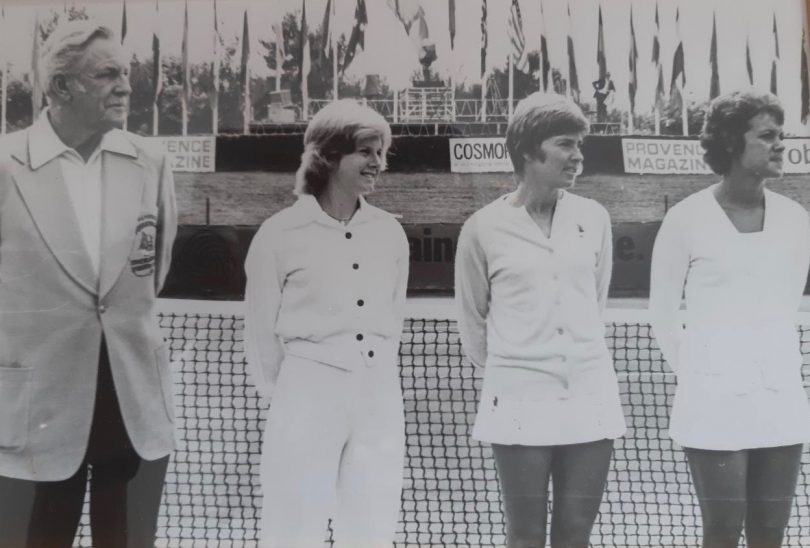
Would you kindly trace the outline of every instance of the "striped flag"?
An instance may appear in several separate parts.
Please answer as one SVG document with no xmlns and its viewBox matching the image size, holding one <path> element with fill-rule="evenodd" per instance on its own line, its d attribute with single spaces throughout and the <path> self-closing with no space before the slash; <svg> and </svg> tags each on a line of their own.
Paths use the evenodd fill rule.
<svg viewBox="0 0 810 548">
<path fill-rule="evenodd" d="M 745 58 L 746 64 L 746 69 L 748 76 L 750 85 L 754 84 L 753 70 L 751 58 L 749 39 L 750 38 L 746 37 L 746 54 Z"/>
<path fill-rule="evenodd" d="M 777 94 L 778 66 L 779 66 L 780 56 L 778 33 L 775 11 L 773 17 L 773 25 L 772 29 L 773 35 L 773 41 L 774 47 L 771 67 L 770 88 L 771 93 Z"/>
<path fill-rule="evenodd" d="M 33 34 L 32 57 L 32 121 L 38 118 L 42 105 L 43 96 L 39 73 L 40 27 L 38 13 L 35 9 Z"/>
<path fill-rule="evenodd" d="M 718 48 L 717 39 L 716 14 L 713 12 L 713 21 L 710 51 L 710 59 L 711 75 L 709 96 L 710 100 L 716 97 L 720 94 L 720 88 L 718 66 Z"/>
<path fill-rule="evenodd" d="M 249 133 L 249 125 L 251 117 L 250 77 L 250 69 L 249 65 L 250 55 L 250 48 L 249 27 L 247 10 L 245 8 L 243 18 L 243 28 L 241 44 L 240 75 L 240 80 L 243 92 L 243 133 Z"/>
<path fill-rule="evenodd" d="M 655 28 L 652 47 L 652 61 L 656 74 L 656 86 L 654 100 L 654 107 L 658 109 L 662 108 L 664 102 L 665 92 L 664 85 L 663 68 L 661 62 L 660 37 L 660 24 L 658 6 L 656 2 L 655 19 Z"/>
<path fill-rule="evenodd" d="M 546 36 L 545 19 L 542 0 L 540 0 L 540 66 L 540 80 L 543 91 L 547 91 L 549 87 L 549 81 L 550 63 L 547 40 Z"/>
<path fill-rule="evenodd" d="M 332 16 L 334 11 L 334 4 L 333 0 L 327 0 L 327 3 L 322 25 L 322 31 L 323 43 L 322 48 L 324 57 L 328 58 L 331 53 L 334 39 L 333 32 Z"/>
<path fill-rule="evenodd" d="M 426 16 L 423 8 L 420 4 L 415 17 L 418 31 L 415 36 L 412 36 L 412 40 L 415 40 L 418 50 L 419 62 L 425 66 L 429 66 L 437 57 L 435 44 L 430 38 L 429 33 L 429 29 Z"/>
<path fill-rule="evenodd" d="M 454 48 L 454 43 L 456 32 L 455 2 L 455 0 L 448 0 L 449 29 L 450 40 L 451 50 L 455 49 Z"/>
<path fill-rule="evenodd" d="M 803 28 L 801 47 L 801 65 L 800 69 L 801 79 L 801 121 L 806 124 L 808 119 L 810 116 L 810 80 L 808 77 L 808 68 L 807 47 L 805 29 Z"/>
<path fill-rule="evenodd" d="M 635 32 L 634 27 L 633 13 L 631 4 L 630 11 L 630 36 L 629 61 L 629 76 L 628 91 L 630 103 L 630 110 L 631 114 L 635 112 L 635 100 L 638 87 L 638 72 L 637 68 L 638 56 L 638 52 Z"/>
<path fill-rule="evenodd" d="M 567 11 L 569 26 L 569 30 L 567 38 L 568 66 L 569 86 L 568 88 L 571 95 L 577 103 L 580 99 L 580 93 L 577 70 L 575 57 L 575 53 L 573 37 L 573 26 L 570 9 L 570 2 L 567 6 Z"/>
<path fill-rule="evenodd" d="M 122 16 L 121 29 L 121 34 L 120 36 L 121 40 L 121 44 L 124 44 L 127 33 L 127 19 L 126 0 L 123 0 Z"/>
<path fill-rule="evenodd" d="M 186 0 L 185 4 L 184 15 L 183 31 L 181 47 L 181 59 L 183 75 L 183 85 L 181 101 L 182 113 L 182 135 L 187 135 L 188 110 L 191 92 L 190 71 L 190 67 L 188 55 L 188 1 Z"/>
<path fill-rule="evenodd" d="M 603 81 L 606 77 L 607 73 L 604 36 L 603 21 L 601 8 L 601 4 L 598 9 L 598 26 L 597 49 L 597 54 L 598 74 L 599 80 Z"/>
<path fill-rule="evenodd" d="M 482 0 L 482 11 L 480 27 L 481 29 L 481 38 L 480 61 L 480 73 L 482 82 L 486 81 L 487 67 L 486 59 L 487 57 L 488 39 L 487 18 L 487 0 Z"/>
<path fill-rule="evenodd" d="M 365 0 L 357 0 L 354 25 L 350 37 L 344 57 L 344 64 L 342 70 L 344 72 L 354 58 L 356 49 L 358 45 L 364 49 L 364 41 L 365 29 L 368 22 Z"/>
<path fill-rule="evenodd" d="M 511 56 L 514 68 L 523 72 L 527 72 L 528 68 L 528 54 L 525 43 L 522 18 L 518 0 L 512 0 L 511 5 L 508 23 L 508 35 L 511 47 Z"/>
</svg>

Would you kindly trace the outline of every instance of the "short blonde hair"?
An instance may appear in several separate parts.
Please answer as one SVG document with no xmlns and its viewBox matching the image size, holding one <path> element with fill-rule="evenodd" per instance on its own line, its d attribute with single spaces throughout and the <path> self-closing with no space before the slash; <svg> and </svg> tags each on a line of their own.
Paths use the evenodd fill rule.
<svg viewBox="0 0 810 548">
<path fill-rule="evenodd" d="M 331 173 L 343 157 L 354 152 L 359 141 L 378 136 L 382 142 L 383 151 L 381 170 L 385 170 L 386 164 L 385 158 L 391 143 L 391 130 L 386 120 L 377 112 L 350 99 L 344 99 L 330 103 L 316 114 L 310 122 L 304 136 L 304 151 L 301 157 L 301 163 L 296 175 L 294 193 L 299 194 L 311 194 L 317 196 L 326 188 Z"/>
<path fill-rule="evenodd" d="M 516 107 L 513 115 L 508 124 L 506 134 L 506 144 L 516 174 L 523 174 L 525 160 L 523 154 L 534 155 L 544 140 L 554 136 L 572 133 L 587 133 L 589 129 L 589 122 L 575 102 L 560 95 L 541 92 L 535 92 L 521 100 Z"/>
<path fill-rule="evenodd" d="M 44 43 L 40 52 L 39 65 L 39 76 L 45 93 L 51 101 L 55 95 L 52 86 L 53 78 L 59 74 L 67 75 L 75 73 L 77 62 L 81 59 L 90 43 L 97 39 L 115 39 L 117 34 L 109 28 L 87 20 L 81 21 L 77 20 L 59 24 Z"/>
</svg>

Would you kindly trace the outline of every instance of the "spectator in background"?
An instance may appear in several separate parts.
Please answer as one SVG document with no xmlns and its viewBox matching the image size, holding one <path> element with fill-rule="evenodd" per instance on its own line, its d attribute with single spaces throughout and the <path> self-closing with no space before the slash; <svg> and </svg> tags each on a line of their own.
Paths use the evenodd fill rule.
<svg viewBox="0 0 810 548">
<path fill-rule="evenodd" d="M 801 460 L 802 443 L 810 439 L 810 410 L 801 377 L 802 360 L 795 321 L 810 263 L 810 223 L 807 212 L 797 203 L 765 188 L 766 180 L 782 176 L 784 158 L 783 109 L 775 95 L 753 91 L 738 91 L 716 98 L 709 106 L 701 137 L 705 160 L 722 180 L 684 199 L 667 213 L 657 236 L 652 257 L 650 308 L 652 326 L 663 355 L 679 379 L 670 422 L 670 436 L 685 449 L 702 513 L 704 548 L 737 547 L 744 522 L 747 546 L 756 548 L 780 546 L 789 517 Z M 678 315 L 683 294 L 686 302 L 685 316 Z"/>
<path fill-rule="evenodd" d="M 514 166 L 517 189 L 482 208 L 466 221 L 460 234 L 455 265 L 459 328 L 464 351 L 474 365 L 483 368 L 484 382 L 472 437 L 492 444 L 499 479 L 507 527 L 507 547 L 545 546 L 549 477 L 554 487 L 551 526 L 551 546 L 587 547 L 606 483 L 614 439 L 624 434 L 625 426 L 613 364 L 604 339 L 604 326 L 601 316 L 606 303 L 612 264 L 611 224 L 606 210 L 594 201 L 568 193 L 582 167 L 581 143 L 589 124 L 576 104 L 562 97 L 537 92 L 519 102 L 507 127 L 506 143 Z"/>
<path fill-rule="evenodd" d="M 337 547 L 372 548 L 392 545 L 400 507 L 404 445 L 404 418 L 398 366 L 398 349 L 402 327 L 408 272 L 408 244 L 404 231 L 393 216 L 367 203 L 364 196 L 372 191 L 383 168 L 391 139 L 390 127 L 378 113 L 349 99 L 330 103 L 311 120 L 304 137 L 305 148 L 296 178 L 297 203 L 266 220 L 253 240 L 246 261 L 246 347 L 248 366 L 261 394 L 272 400 L 265 431 L 261 471 L 264 496 L 260 545 L 283 548 L 322 546 L 327 534 L 327 518 L 334 516 L 333 528 Z"/>
<path fill-rule="evenodd" d="M 154 546 L 158 512 L 170 452 L 174 446 L 174 405 L 168 350 L 156 321 L 155 302 L 168 271 L 176 228 L 176 212 L 172 172 L 164 151 L 150 147 L 143 139 L 119 129 L 126 120 L 130 95 L 129 62 L 112 30 L 86 21 L 60 24 L 43 45 L 39 64 L 49 106 L 31 127 L 0 140 L 0 496 L 0 543 L 4 546 L 71 547 L 80 521 L 89 472 L 93 547 Z"/>
</svg>

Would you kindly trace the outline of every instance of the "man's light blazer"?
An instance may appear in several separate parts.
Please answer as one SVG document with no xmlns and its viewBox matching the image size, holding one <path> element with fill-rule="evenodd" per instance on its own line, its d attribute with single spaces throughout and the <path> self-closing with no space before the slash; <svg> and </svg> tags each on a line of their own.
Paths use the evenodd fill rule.
<svg viewBox="0 0 810 548">
<path fill-rule="evenodd" d="M 104 335 L 109 352 L 110 364 L 124 421 L 134 448 L 146 461 L 166 456 L 174 446 L 173 419 L 173 392 L 168 352 L 155 316 L 155 300 L 168 271 L 176 228 L 176 210 L 172 170 L 164 153 L 139 137 L 116 129 L 106 134 L 102 154 L 102 199 L 100 272 L 96 275 L 84 244 L 57 158 L 41 163 L 30 156 L 30 130 L 24 130 L 0 139 L 0 475 L 38 481 L 60 480 L 72 476 L 84 457 L 92 420 L 101 340 Z"/>
</svg>

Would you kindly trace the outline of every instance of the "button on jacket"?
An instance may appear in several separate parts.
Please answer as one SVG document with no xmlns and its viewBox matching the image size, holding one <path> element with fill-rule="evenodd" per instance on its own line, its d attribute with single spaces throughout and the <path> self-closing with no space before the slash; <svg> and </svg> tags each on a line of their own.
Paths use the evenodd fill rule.
<svg viewBox="0 0 810 548">
<path fill-rule="evenodd" d="M 478 439 L 503 443 L 573 443 L 622 435 L 624 428 L 616 378 L 604 337 L 604 326 L 601 315 L 606 302 L 612 266 L 612 249 L 610 219 L 604 208 L 592 200 L 560 191 L 549 238 L 545 236 L 524 207 L 513 207 L 509 202 L 510 195 L 499 198 L 474 214 L 463 226 L 458 244 L 455 276 L 460 335 L 465 353 L 475 365 L 485 366 L 484 388 L 474 434 Z M 543 413 L 561 413 L 570 419 L 575 414 L 573 431 L 560 432 L 554 419 L 536 417 L 533 422 L 550 425 L 523 424 L 519 430 L 535 432 L 525 440 L 503 439 L 495 430 L 504 431 L 487 422 L 488 410 L 498 415 L 509 402 L 543 402 Z M 565 400 L 586 402 L 561 406 L 554 403 Z"/>
<path fill-rule="evenodd" d="M 313 195 L 301 195 L 295 204 L 266 220 L 254 238 L 246 262 L 247 284 L 246 349 L 248 364 L 261 393 L 269 396 L 272 392 L 285 353 L 348 370 L 358 367 L 395 367 L 404 311 L 409 262 L 408 242 L 403 229 L 392 215 L 369 204 L 361 197 L 359 209 L 346 225 L 326 215 Z"/>
<path fill-rule="evenodd" d="M 92 237 L 86 239 L 80 213 L 74 210 L 60 156 L 35 136 L 53 129 L 40 127 L 50 123 L 45 112 L 32 127 L 0 139 L 0 475 L 34 481 L 56 481 L 72 476 L 84 458 L 91 426 L 102 336 L 106 342 L 111 370 L 125 426 L 135 450 L 145 460 L 165 457 L 174 447 L 174 406 L 169 354 L 157 322 L 154 302 L 168 271 L 176 228 L 176 211 L 172 171 L 163 150 L 132 134 L 115 129 L 105 134 L 100 151 L 102 191 L 98 269 L 94 267 Z"/>
</svg>

